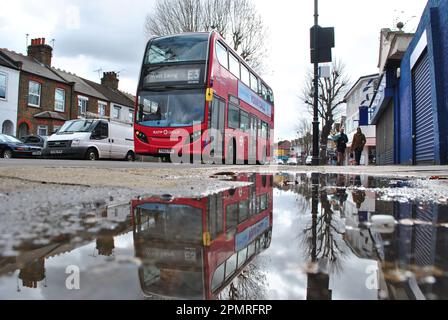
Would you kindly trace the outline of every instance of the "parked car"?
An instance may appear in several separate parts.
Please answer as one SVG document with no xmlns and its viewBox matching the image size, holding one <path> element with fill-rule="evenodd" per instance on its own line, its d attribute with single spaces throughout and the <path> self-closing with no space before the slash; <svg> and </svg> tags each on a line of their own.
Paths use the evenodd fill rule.
<svg viewBox="0 0 448 320">
<path fill-rule="evenodd" d="M 45 146 L 45 144 L 48 139 L 48 137 L 41 136 L 35 135 L 29 135 L 31 136 L 26 136 L 19 139 L 23 142 L 23 143 L 28 145 L 41 147 L 44 148 Z"/>
<path fill-rule="evenodd" d="M 299 162 L 297 158 L 289 158 L 287 162 L 288 165 L 294 166 L 298 166 L 299 164 Z"/>
<path fill-rule="evenodd" d="M 306 165 L 310 166 L 311 165 L 313 164 L 313 158 L 312 156 L 308 156 L 306 159 Z"/>
<path fill-rule="evenodd" d="M 276 158 L 276 164 L 279 165 L 284 165 L 285 163 L 283 160 L 278 158 L 277 160 Z"/>
<path fill-rule="evenodd" d="M 71 158 L 91 160 L 94 161 L 100 159 L 120 159 L 130 161 L 135 161 L 134 142 L 134 134 L 132 125 L 119 122 L 96 119 L 84 119 L 68 121 L 62 126 L 58 132 L 49 137 L 46 147 L 43 151 L 44 157 L 57 158 Z"/>
<path fill-rule="evenodd" d="M 0 134 L 0 157 L 6 159 L 22 157 L 22 158 L 29 157 L 38 157 L 42 155 L 42 148 L 37 146 L 33 146 L 25 144 L 23 142 L 12 136 Z"/>
</svg>

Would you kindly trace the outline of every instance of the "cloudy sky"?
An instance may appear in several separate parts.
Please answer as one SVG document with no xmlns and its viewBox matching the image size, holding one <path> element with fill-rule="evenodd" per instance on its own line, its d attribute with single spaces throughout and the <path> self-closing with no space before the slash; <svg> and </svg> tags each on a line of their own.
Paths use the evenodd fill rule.
<svg viewBox="0 0 448 320">
<path fill-rule="evenodd" d="M 55 47 L 53 65 L 95 81 L 100 79 L 98 71 L 120 71 L 120 89 L 135 94 L 138 75 L 146 40 L 144 29 L 145 16 L 152 11 L 155 0 L 90 0 L 15 0 L 2 3 L 0 14 L 0 47 L 24 53 L 26 49 L 26 33 L 32 38 L 44 37 L 49 40 L 55 39 Z M 266 41 L 270 52 L 270 57 L 266 64 L 269 69 L 263 77 L 274 89 L 276 96 L 276 139 L 288 139 L 295 138 L 295 127 L 300 118 L 308 113 L 298 98 L 305 74 L 310 67 L 309 60 L 309 29 L 313 23 L 313 0 L 254 0 L 263 16 L 271 34 Z M 379 36 L 381 28 L 393 28 L 398 20 L 406 22 L 405 31 L 414 31 L 426 4 L 426 0 L 320 0 L 320 21 L 322 26 L 334 26 L 336 30 L 336 46 L 333 57 L 345 62 L 349 76 L 354 81 L 361 76 L 377 72 Z"/>
</svg>

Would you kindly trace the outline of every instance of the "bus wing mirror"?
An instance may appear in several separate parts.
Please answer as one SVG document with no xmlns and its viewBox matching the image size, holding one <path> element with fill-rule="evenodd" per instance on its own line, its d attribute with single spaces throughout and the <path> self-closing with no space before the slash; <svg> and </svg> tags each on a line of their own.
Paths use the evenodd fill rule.
<svg viewBox="0 0 448 320">
<path fill-rule="evenodd" d="M 214 94 L 214 90 L 212 88 L 208 88 L 206 92 L 206 101 L 208 102 L 212 102 L 213 100 Z"/>
</svg>

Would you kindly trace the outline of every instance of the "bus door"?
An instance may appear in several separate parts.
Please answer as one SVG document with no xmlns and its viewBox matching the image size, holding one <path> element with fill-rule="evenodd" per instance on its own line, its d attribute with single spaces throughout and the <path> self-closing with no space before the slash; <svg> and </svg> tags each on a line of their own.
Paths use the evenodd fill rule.
<svg viewBox="0 0 448 320">
<path fill-rule="evenodd" d="M 210 149 L 214 150 L 215 157 L 219 157 L 224 156 L 225 127 L 225 110 L 226 104 L 224 100 L 215 96 L 213 101 L 211 105 L 211 125 L 210 130 L 211 128 L 212 148 Z"/>
<path fill-rule="evenodd" d="M 257 135 L 258 137 L 257 130 L 257 119 L 255 116 L 251 116 L 250 121 L 250 129 L 249 148 L 249 160 L 251 160 L 251 162 L 255 162 L 257 158 Z"/>
</svg>

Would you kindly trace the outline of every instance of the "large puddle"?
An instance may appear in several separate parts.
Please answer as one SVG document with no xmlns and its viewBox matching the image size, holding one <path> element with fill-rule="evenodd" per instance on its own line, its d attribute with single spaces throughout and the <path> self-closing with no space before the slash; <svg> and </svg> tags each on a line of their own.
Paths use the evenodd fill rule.
<svg viewBox="0 0 448 320">
<path fill-rule="evenodd" d="M 411 182 L 349 175 L 287 174 L 273 176 L 254 174 L 234 176 L 233 179 L 252 184 L 203 198 L 186 199 L 169 197 L 133 199 L 130 204 L 113 207 L 104 207 L 100 205 L 84 206 L 77 216 L 60 216 L 70 229 L 76 231 L 69 234 L 50 233 L 41 225 L 46 237 L 35 236 L 22 241 L 13 248 L 0 248 L 0 299 L 306 299 L 380 299 L 448 299 L 448 206 L 436 202 L 404 199 L 396 190 L 413 189 Z"/>
</svg>

